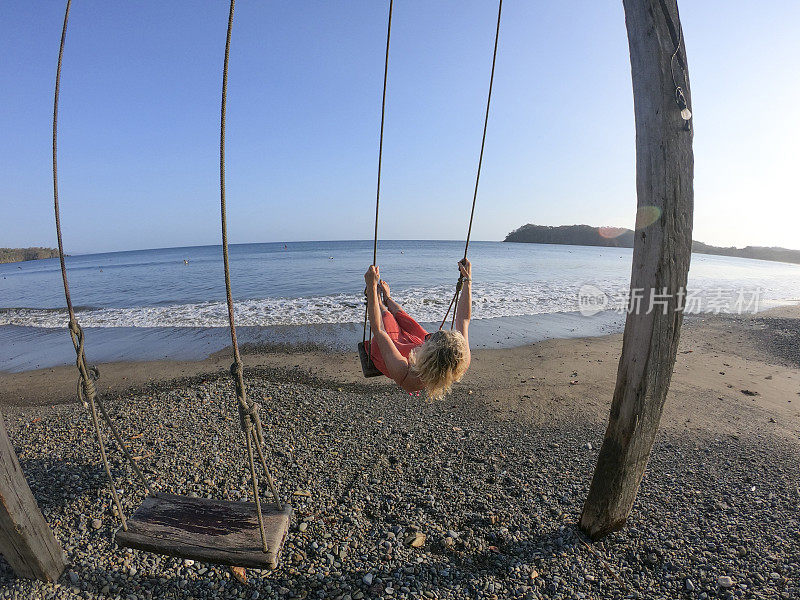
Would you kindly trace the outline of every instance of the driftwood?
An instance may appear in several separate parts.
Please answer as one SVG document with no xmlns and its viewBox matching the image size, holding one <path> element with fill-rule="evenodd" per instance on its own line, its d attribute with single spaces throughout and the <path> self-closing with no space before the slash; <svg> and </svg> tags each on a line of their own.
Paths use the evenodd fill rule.
<svg viewBox="0 0 800 600">
<path fill-rule="evenodd" d="M 254 503 L 195 498 L 159 493 L 146 498 L 141 506 L 127 522 L 128 531 L 118 530 L 115 536 L 117 543 L 121 546 L 167 555 L 226 565 L 266 569 L 275 569 L 288 531 L 292 510 L 288 505 L 280 508 L 273 504 L 262 505 L 268 544 L 268 553 L 263 550 Z"/>
<path fill-rule="evenodd" d="M 693 203 L 693 159 L 691 126 L 681 116 L 673 74 L 684 95 L 687 105 L 691 107 L 686 57 L 676 0 L 623 0 L 629 42 L 636 122 L 636 160 L 638 215 L 648 214 L 657 217 L 653 223 L 638 222 L 634 243 L 631 283 L 632 299 L 625 325 L 623 344 L 608 426 L 580 521 L 581 528 L 593 539 L 597 539 L 625 525 L 647 465 L 661 416 L 675 361 L 683 314 L 682 310 L 691 251 Z"/>
<path fill-rule="evenodd" d="M 20 468 L 17 456 L 7 434 L 2 415 L 0 412 L 0 552 L 18 576 L 52 582 L 57 580 L 66 566 L 66 559 L 60 546 L 40 510 Z"/>
</svg>

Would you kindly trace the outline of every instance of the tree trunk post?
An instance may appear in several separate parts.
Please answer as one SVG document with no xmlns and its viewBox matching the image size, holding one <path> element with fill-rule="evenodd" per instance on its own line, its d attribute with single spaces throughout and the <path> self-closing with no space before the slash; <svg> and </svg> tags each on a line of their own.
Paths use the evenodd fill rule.
<svg viewBox="0 0 800 600">
<path fill-rule="evenodd" d="M 2 415 L 0 412 L 0 552 L 18 576 L 50 582 L 57 581 L 66 566 L 66 559 L 60 546 L 40 510 L 20 468 L 16 454 L 7 434 Z"/>
<path fill-rule="evenodd" d="M 686 56 L 676 0 L 623 0 L 630 53 L 636 124 L 636 167 L 638 210 L 632 263 L 631 292 L 615 389 L 607 428 L 588 495 L 581 514 L 580 527 L 594 540 L 623 527 L 630 512 L 654 442 L 675 363 L 685 300 L 685 290 L 691 254 L 693 203 L 693 161 L 691 120 L 687 111 L 691 106 Z"/>
</svg>

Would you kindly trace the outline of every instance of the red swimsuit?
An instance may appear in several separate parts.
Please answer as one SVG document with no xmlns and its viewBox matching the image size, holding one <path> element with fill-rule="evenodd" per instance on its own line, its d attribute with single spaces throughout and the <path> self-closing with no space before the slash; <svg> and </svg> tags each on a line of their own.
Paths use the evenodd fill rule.
<svg viewBox="0 0 800 600">
<path fill-rule="evenodd" d="M 413 349 L 423 344 L 428 332 L 404 311 L 400 310 L 394 315 L 387 311 L 382 316 L 384 328 L 403 357 L 407 359 Z M 365 347 L 377 369 L 389 377 L 385 362 L 381 354 L 379 345 L 371 346 L 371 341 L 367 341 Z"/>
</svg>

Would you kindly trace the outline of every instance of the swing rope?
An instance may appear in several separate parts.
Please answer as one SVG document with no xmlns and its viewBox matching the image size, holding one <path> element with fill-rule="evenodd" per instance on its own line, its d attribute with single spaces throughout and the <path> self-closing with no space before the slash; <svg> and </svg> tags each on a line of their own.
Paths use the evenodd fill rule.
<svg viewBox="0 0 800 600">
<path fill-rule="evenodd" d="M 76 366 L 78 370 L 77 393 L 78 400 L 90 411 L 94 432 L 98 442 L 101 459 L 107 476 L 112 499 L 123 529 L 127 532 L 127 522 L 123 512 L 119 495 L 115 486 L 98 415 L 98 408 L 114 439 L 148 494 L 154 488 L 138 467 L 118 432 L 96 391 L 95 382 L 99 377 L 99 369 L 95 366 L 90 366 L 86 361 L 84 333 L 76 318 L 70 292 L 64 255 L 60 214 L 57 158 L 57 131 L 61 73 L 71 0 L 67 0 L 60 43 L 55 83 L 52 138 L 52 160 L 54 211 L 60 266 L 65 297 L 69 318 L 68 327 L 76 354 Z"/>
<path fill-rule="evenodd" d="M 382 165 L 382 154 L 384 134 L 386 95 L 388 74 L 389 54 L 391 31 L 393 8 L 393 0 L 389 0 L 389 8 L 386 41 L 383 85 L 381 109 L 381 114 L 377 179 L 376 200 L 374 229 L 373 246 L 373 257 L 372 266 L 376 266 L 377 262 L 378 226 L 379 218 L 380 196 Z M 362 343 L 366 342 L 367 337 L 368 315 L 368 304 L 365 302 L 365 313 L 362 339 Z M 369 356 L 370 363 L 372 354 L 372 346 L 370 343 Z M 371 339 L 371 324 L 369 335 Z"/>
<path fill-rule="evenodd" d="M 67 0 L 60 44 L 55 84 L 53 114 L 52 157 L 54 210 L 61 273 L 69 322 L 68 327 L 76 354 L 76 364 L 79 374 L 77 385 L 77 398 L 90 412 L 93 426 L 114 505 L 124 531 L 128 530 L 127 521 L 122 509 L 120 497 L 115 485 L 100 424 L 100 416 L 109 429 L 113 438 L 148 494 L 155 489 L 139 468 L 122 439 L 99 396 L 94 383 L 99 377 L 99 370 L 94 366 L 90 366 L 86 360 L 84 333 L 76 317 L 70 293 L 65 260 L 60 214 L 57 155 L 58 112 L 61 74 L 67 29 L 72 0 Z M 220 150 L 220 193 L 224 268 L 230 327 L 234 358 L 231 373 L 235 383 L 241 426 L 244 434 L 263 549 L 267 553 L 268 548 L 255 465 L 255 453 L 263 469 L 276 504 L 281 507 L 280 500 L 263 451 L 264 438 L 262 425 L 257 405 L 247 398 L 243 375 L 243 367 L 237 341 L 234 321 L 228 250 L 225 195 L 225 130 L 227 79 L 232 27 L 235 0 L 231 0 L 226 41 L 221 105 Z"/>
<path fill-rule="evenodd" d="M 482 137 L 472 203 L 463 259 L 466 260 L 468 252 L 476 205 L 485 146 L 491 102 L 496 62 L 502 11 L 502 0 L 499 0 L 493 53 L 491 71 L 486 106 Z M 450 329 L 454 329 L 454 324 L 458 302 L 463 285 L 464 280 L 463 275 L 460 275 L 456 285 L 455 292 L 442 321 L 439 327 L 439 331 L 443 328 L 451 309 L 453 313 Z"/>
<path fill-rule="evenodd" d="M 377 254 L 378 226 L 382 165 L 382 154 L 384 134 L 386 96 L 388 73 L 389 50 L 390 46 L 391 28 L 393 8 L 393 0 L 390 0 L 386 41 L 383 85 L 382 96 L 379 144 L 378 169 L 377 174 L 376 203 L 373 248 L 373 266 L 376 266 Z"/>
<path fill-rule="evenodd" d="M 464 253 L 464 261 L 467 258 L 474 218 L 487 133 L 496 63 L 501 21 L 503 0 L 499 0 L 491 70 L 481 142 L 474 189 Z M 381 119 L 378 167 L 378 176 L 373 244 L 373 266 L 376 266 L 377 258 L 378 225 L 379 211 L 381 170 L 387 78 L 392 11 L 392 0 L 390 0 L 387 35 Z M 464 277 L 460 275 L 456 285 L 454 294 L 439 327 L 439 331 L 443 328 L 452 310 L 451 330 L 453 329 L 460 295 L 463 287 Z M 362 344 L 367 338 L 368 314 L 368 305 L 365 310 Z M 371 359 L 371 345 L 370 347 L 370 361 Z"/>
<path fill-rule="evenodd" d="M 238 345 L 234 316 L 234 308 L 231 285 L 227 230 L 225 170 L 225 136 L 227 93 L 228 70 L 235 1 L 231 0 L 228 21 L 224 61 L 221 100 L 220 135 L 220 200 L 222 243 L 227 306 L 232 347 L 234 361 L 230 369 L 235 387 L 241 427 L 245 439 L 255 507 L 256 509 L 263 551 L 268 553 L 268 546 L 260 497 L 260 490 L 253 451 L 255 446 L 261 466 L 265 473 L 270 490 L 278 507 L 282 506 L 276 487 L 263 452 L 264 437 L 258 405 L 247 397 L 242 360 Z"/>
</svg>

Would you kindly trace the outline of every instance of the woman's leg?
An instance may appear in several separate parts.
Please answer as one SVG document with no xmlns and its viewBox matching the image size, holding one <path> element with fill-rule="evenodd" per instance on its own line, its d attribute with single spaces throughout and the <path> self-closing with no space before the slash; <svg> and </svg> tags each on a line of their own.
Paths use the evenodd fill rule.
<svg viewBox="0 0 800 600">
<path fill-rule="evenodd" d="M 393 341 L 398 341 L 401 330 L 401 328 L 394 316 L 389 310 L 383 309 L 382 316 L 384 329 Z"/>
<path fill-rule="evenodd" d="M 424 339 L 428 332 L 406 313 L 398 303 L 391 298 L 389 285 L 385 281 L 381 280 L 379 287 L 381 294 L 382 306 L 384 304 L 394 319 L 400 330 L 408 334 Z"/>
<path fill-rule="evenodd" d="M 381 299 L 381 301 L 393 315 L 397 312 L 403 310 L 402 308 L 398 303 L 394 301 L 390 294 L 390 288 L 387 282 L 382 279 L 379 284 L 379 288 Z"/>
<path fill-rule="evenodd" d="M 417 322 L 404 311 L 401 309 L 393 315 L 393 316 L 399 327 L 405 333 L 421 339 L 424 339 L 428 332 Z"/>
<path fill-rule="evenodd" d="M 373 344 L 373 339 L 366 340 L 365 349 L 370 359 L 380 372 L 386 375 L 388 372 L 385 363 L 381 354 L 379 345 L 377 343 Z M 389 311 L 384 311 L 382 314 L 383 327 L 386 332 L 396 344 L 399 339 L 401 330 L 393 316 Z"/>
<path fill-rule="evenodd" d="M 385 304 L 389 312 L 394 315 L 398 312 L 403 312 L 402 307 L 392 298 L 389 297 L 385 299 Z"/>
</svg>

